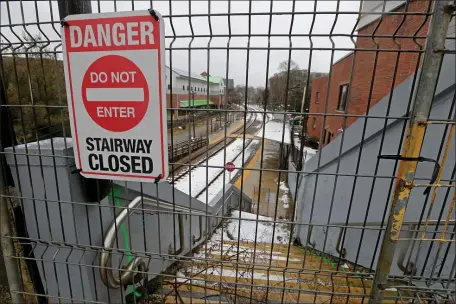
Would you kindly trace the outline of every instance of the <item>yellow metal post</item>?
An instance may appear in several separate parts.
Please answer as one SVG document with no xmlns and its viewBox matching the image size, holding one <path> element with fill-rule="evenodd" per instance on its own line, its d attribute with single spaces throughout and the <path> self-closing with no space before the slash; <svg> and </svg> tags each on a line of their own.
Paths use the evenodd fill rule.
<svg viewBox="0 0 456 304">
<path fill-rule="evenodd" d="M 384 290 L 388 287 L 388 279 L 395 252 L 397 241 L 399 237 L 405 214 L 406 208 L 413 182 L 417 166 L 417 160 L 409 160 L 420 156 L 421 147 L 424 139 L 428 118 L 437 84 L 441 64 L 444 55 L 442 51 L 445 46 L 445 41 L 452 12 L 454 8 L 449 1 L 434 1 L 434 12 L 429 26 L 423 63 L 421 69 L 420 77 L 415 94 L 415 101 L 407 133 L 407 136 L 403 146 L 401 157 L 408 160 L 401 160 L 399 166 L 394 192 L 390 208 L 388 221 L 378 261 L 370 299 L 370 303 L 382 303 Z"/>
</svg>

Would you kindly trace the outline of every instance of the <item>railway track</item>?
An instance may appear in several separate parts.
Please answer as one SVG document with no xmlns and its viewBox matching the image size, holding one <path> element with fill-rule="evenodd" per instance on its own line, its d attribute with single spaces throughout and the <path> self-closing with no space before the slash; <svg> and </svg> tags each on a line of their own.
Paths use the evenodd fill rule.
<svg viewBox="0 0 456 304">
<path fill-rule="evenodd" d="M 212 147 L 210 149 L 208 156 L 200 160 L 195 164 L 190 165 L 192 168 L 189 170 L 184 170 L 176 174 L 170 174 L 170 176 L 167 180 L 171 185 L 178 181 L 183 177 L 191 172 L 195 168 L 202 164 L 212 157 L 218 153 L 222 151 L 236 139 L 234 138 L 230 138 L 225 141 L 221 141 L 217 143 Z M 249 130 L 257 120 L 257 116 L 256 113 L 250 113 L 248 126 L 246 126 L 245 131 Z M 240 134 L 244 131 L 244 129 L 242 126 L 240 129 L 232 133 L 231 135 Z M 195 153 L 196 155 L 192 160 L 201 156 L 201 153 Z"/>
<path fill-rule="evenodd" d="M 217 174 L 211 177 L 209 181 L 207 177 L 207 182 L 204 188 L 201 189 L 196 192 L 196 195 L 191 195 L 198 199 L 202 197 L 205 193 L 208 193 L 211 186 L 225 173 L 225 169 L 221 169 Z M 225 161 L 236 161 L 245 151 L 252 144 L 253 138 L 252 138 L 245 141 L 243 145 L 243 149 L 234 155 Z M 213 153 L 212 152 L 211 156 L 200 161 L 192 170 L 196 168 L 207 161 L 207 164 L 209 164 L 209 160 L 218 153 L 224 149 L 235 140 L 234 139 Z M 246 133 L 253 126 L 254 122 L 258 120 L 257 114 L 252 114 L 255 115 L 253 120 L 251 121 L 246 129 Z M 191 171 L 186 171 L 180 178 L 187 175 L 191 173 Z M 260 128 L 264 124 L 263 120 Z"/>
<path fill-rule="evenodd" d="M 208 182 L 206 187 L 203 189 L 199 191 L 195 197 L 197 199 L 206 192 L 206 191 L 221 175 L 225 173 L 225 169 L 222 169 L 217 175 L 213 177 L 211 181 Z M 247 147 L 249 147 L 253 140 L 254 139 L 249 139 L 247 143 L 246 141 L 245 148 L 238 153 L 236 155 L 233 159 L 226 161 L 230 161 L 232 162 L 234 161 L 243 154 L 245 149 L 247 149 Z"/>
</svg>

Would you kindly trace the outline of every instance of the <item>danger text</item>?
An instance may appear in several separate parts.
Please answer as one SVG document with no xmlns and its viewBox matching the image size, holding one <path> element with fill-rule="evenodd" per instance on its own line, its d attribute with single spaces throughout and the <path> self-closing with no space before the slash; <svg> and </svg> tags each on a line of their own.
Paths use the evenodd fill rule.
<svg viewBox="0 0 456 304">
<path fill-rule="evenodd" d="M 73 25 L 69 25 L 70 43 L 71 48 L 89 48 L 117 46 L 129 46 L 150 45 L 155 43 L 153 32 L 154 29 L 152 21 L 143 21 L 139 22 L 135 22 L 99 24 L 94 25 L 88 24 L 84 26 Z"/>
</svg>

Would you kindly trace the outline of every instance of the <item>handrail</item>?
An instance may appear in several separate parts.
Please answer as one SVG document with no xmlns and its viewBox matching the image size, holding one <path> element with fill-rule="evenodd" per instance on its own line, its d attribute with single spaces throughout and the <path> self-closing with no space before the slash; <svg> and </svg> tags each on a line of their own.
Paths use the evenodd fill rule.
<svg viewBox="0 0 456 304">
<path fill-rule="evenodd" d="M 196 239 L 194 234 L 193 236 L 193 245 L 200 241 L 203 237 L 203 229 L 202 216 L 199 216 L 199 229 L 200 233 L 198 238 Z"/>
<path fill-rule="evenodd" d="M 336 251 L 343 256 L 344 258 L 346 254 L 346 250 L 345 247 L 341 248 L 340 247 L 343 232 L 345 232 L 347 228 L 348 227 L 341 227 L 340 231 L 339 232 L 338 238 L 336 246 Z M 380 222 L 372 222 L 368 223 L 350 223 L 351 226 L 380 226 L 383 224 Z M 404 255 L 400 254 L 400 256 L 398 259 L 397 264 L 400 269 L 404 271 L 405 271 L 406 267 L 403 263 L 405 259 L 405 253 Z M 421 221 L 416 220 L 414 221 L 404 221 L 403 224 L 404 226 L 407 225 L 415 227 L 416 225 L 420 224 Z M 432 226 L 443 221 L 435 220 L 430 220 L 429 219 L 428 224 Z M 450 220 L 448 223 L 456 224 L 456 220 Z M 387 223 L 383 223 L 384 226 Z"/>
<path fill-rule="evenodd" d="M 363 226 L 367 227 L 374 226 L 384 226 L 386 227 L 387 222 L 381 223 L 383 222 L 365 222 L 367 223 L 361 222 L 353 222 L 355 223 L 350 222 L 349 225 L 352 226 Z M 415 220 L 413 221 L 404 221 L 403 224 L 406 225 L 419 225 L 420 223 L 424 224 L 424 221 Z M 440 222 L 442 223 L 446 221 L 443 220 L 429 220 L 428 223 L 432 226 Z M 344 222 L 341 222 L 337 223 L 330 223 L 330 225 L 345 225 L 348 223 Z M 456 223 L 456 220 L 449 220 L 449 223 L 454 224 Z M 348 228 L 346 227 L 341 227 L 344 228 Z"/>
<path fill-rule="evenodd" d="M 307 239 L 308 241 L 307 242 L 312 246 L 310 247 L 315 248 L 316 244 L 316 243 L 314 240 L 312 243 L 311 239 L 311 235 L 313 230 L 313 225 L 310 225 L 308 229 L 308 239 Z"/>
<path fill-rule="evenodd" d="M 342 235 L 344 235 L 346 231 L 346 228 L 344 227 L 340 229 L 337 240 L 336 245 L 336 251 L 341 257 L 345 258 L 346 254 L 346 250 L 345 247 L 341 248 L 340 249 L 340 244 L 342 239 Z"/>
<path fill-rule="evenodd" d="M 345 248 L 346 247 L 340 248 L 342 236 L 349 227 L 340 227 L 340 228 L 336 244 L 336 252 L 340 254 L 343 257 L 345 257 L 347 252 Z M 366 222 L 368 223 L 360 222 L 356 222 L 354 223 L 349 223 L 350 226 L 368 227 L 371 226 L 381 226 L 380 228 L 387 225 L 386 223 L 378 222 Z M 308 238 L 308 243 L 313 247 L 315 246 L 315 242 L 310 242 L 311 235 L 313 230 L 313 225 L 309 223 Z M 404 259 L 405 261 L 405 256 L 400 255 L 400 257 L 398 260 L 398 267 L 404 271 L 407 267 L 403 265 Z M 402 225 L 407 225 L 414 226 L 419 225 L 421 221 L 416 220 L 414 221 L 404 221 Z M 435 220 L 429 220 L 427 224 L 432 226 L 443 221 Z M 456 220 L 449 220 L 447 224 L 455 224 Z M 346 225 L 346 223 L 331 223 L 331 225 Z"/>
<path fill-rule="evenodd" d="M 169 254 L 172 255 L 179 255 L 183 252 L 184 248 L 184 240 L 185 242 L 184 231 L 183 216 L 182 214 L 178 214 L 178 218 L 179 236 L 179 241 L 180 247 L 177 251 L 176 249 L 173 253 L 170 249 Z"/>
<path fill-rule="evenodd" d="M 111 224 L 105 236 L 103 243 L 103 248 L 100 254 L 100 275 L 101 279 L 106 286 L 113 289 L 119 288 L 124 285 L 130 285 L 135 283 L 142 279 L 143 275 L 136 273 L 139 272 L 146 271 L 147 265 L 142 257 L 137 257 L 131 260 L 121 271 L 120 276 L 116 277 L 113 272 L 112 265 L 112 260 L 111 249 L 113 246 L 117 232 L 117 228 L 120 227 L 125 220 L 135 209 L 141 202 L 145 205 L 181 212 L 186 212 L 189 210 L 196 215 L 203 216 L 205 212 L 191 210 L 190 208 L 178 206 L 162 201 L 158 201 L 155 199 L 138 196 L 129 203 L 128 206 L 119 213 Z M 178 214 L 181 248 L 174 253 L 177 255 L 183 251 L 183 221 L 182 214 Z"/>
<path fill-rule="evenodd" d="M 407 254 L 408 251 L 410 247 L 411 242 L 409 241 L 408 241 L 406 246 L 399 252 L 398 258 L 396 263 L 398 268 L 406 275 L 411 275 L 414 271 L 415 268 L 413 262 L 410 262 L 405 265 L 404 264 Z M 409 230 L 411 235 L 418 233 L 416 232 L 412 232 L 412 230 L 416 228 L 416 224 L 409 224 Z"/>
</svg>

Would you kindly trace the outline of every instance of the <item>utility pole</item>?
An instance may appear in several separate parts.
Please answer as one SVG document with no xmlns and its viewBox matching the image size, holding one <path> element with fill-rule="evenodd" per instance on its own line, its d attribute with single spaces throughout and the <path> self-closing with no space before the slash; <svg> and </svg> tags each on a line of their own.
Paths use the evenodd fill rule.
<svg viewBox="0 0 456 304">
<path fill-rule="evenodd" d="M 304 89 L 303 94 L 301 107 L 300 112 L 302 114 L 304 113 L 304 109 L 306 97 L 306 87 L 304 87 Z"/>
</svg>

